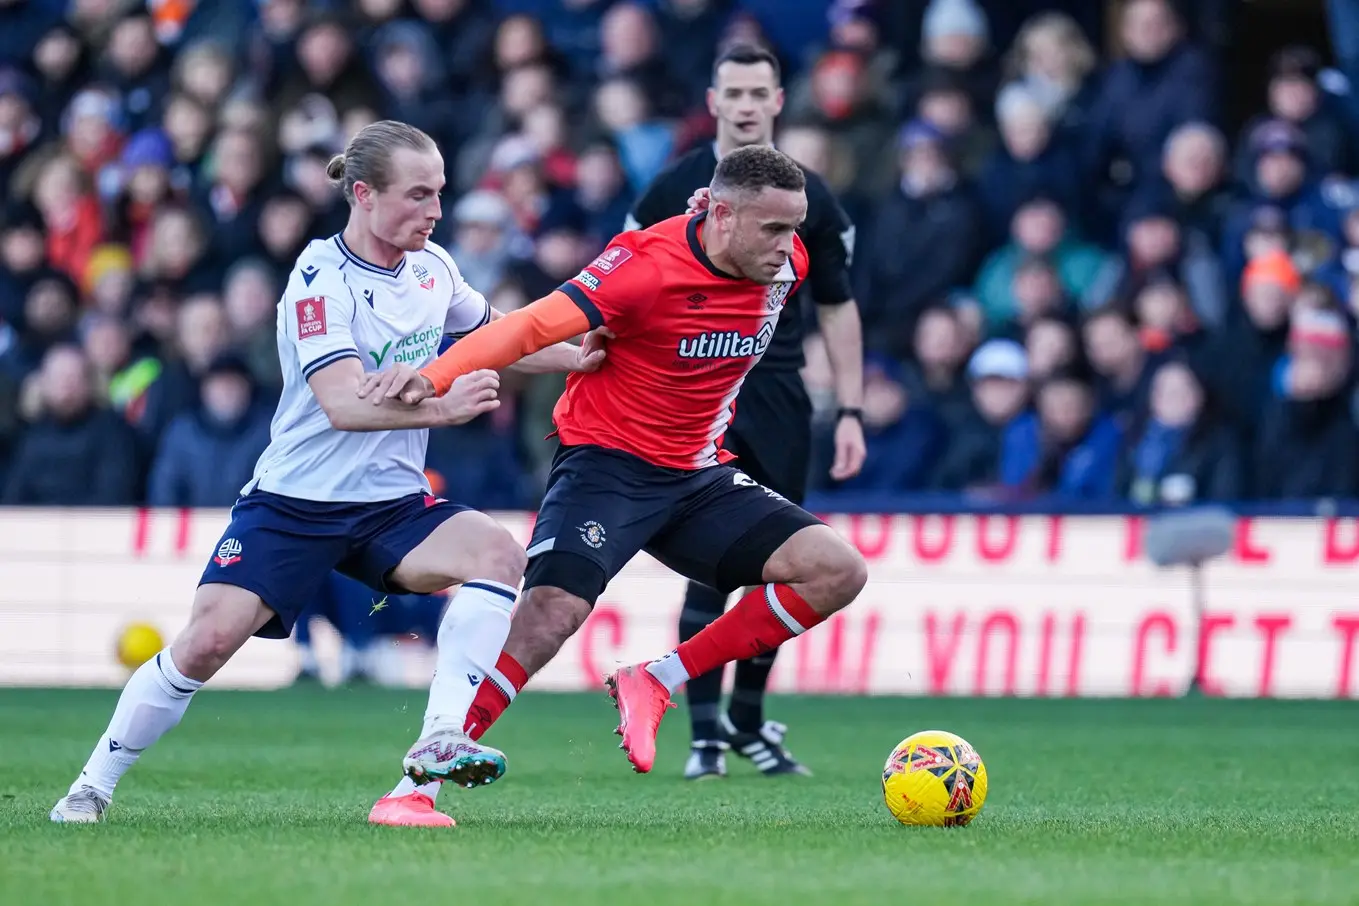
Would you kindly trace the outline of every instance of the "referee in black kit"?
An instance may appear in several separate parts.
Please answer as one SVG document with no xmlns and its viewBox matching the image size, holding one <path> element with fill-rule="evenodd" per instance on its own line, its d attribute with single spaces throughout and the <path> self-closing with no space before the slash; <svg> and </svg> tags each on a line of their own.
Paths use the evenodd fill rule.
<svg viewBox="0 0 1359 906">
<path fill-rule="evenodd" d="M 738 457 L 735 465 L 755 480 L 798 504 L 803 501 L 811 451 L 811 404 L 799 371 L 803 363 L 801 304 L 787 307 L 765 354 L 748 375 L 738 397 L 734 420 L 725 437 L 724 447 Z M 862 385 L 862 329 L 847 271 L 852 253 L 854 226 L 819 175 L 806 170 L 808 214 L 800 233 L 811 257 L 807 284 L 816 305 L 833 372 L 839 406 L 832 477 L 842 481 L 858 473 L 866 456 L 861 417 Z M 713 179 L 718 158 L 742 146 L 772 144 L 774 123 L 784 103 L 779 62 L 769 51 L 749 45 L 736 45 L 718 56 L 706 105 L 716 121 L 716 141 L 685 154 L 657 176 L 627 218 L 626 229 L 644 228 L 686 212 L 691 196 Z M 691 679 L 685 686 L 692 728 L 692 751 L 684 772 L 688 780 L 726 776 L 724 752 L 730 748 L 768 774 L 810 774 L 783 746 L 785 726 L 764 719 L 762 703 L 776 652 L 737 663 L 732 699 L 728 713 L 721 713 L 722 670 Z M 691 638 L 724 612 L 728 598 L 710 587 L 690 581 L 679 623 L 679 641 Z"/>
</svg>

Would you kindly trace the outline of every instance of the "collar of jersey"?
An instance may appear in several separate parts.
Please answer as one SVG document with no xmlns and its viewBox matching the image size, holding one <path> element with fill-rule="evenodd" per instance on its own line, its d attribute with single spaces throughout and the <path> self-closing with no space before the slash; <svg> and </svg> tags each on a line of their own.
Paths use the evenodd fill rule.
<svg viewBox="0 0 1359 906">
<path fill-rule="evenodd" d="M 697 259 L 710 273 L 719 278 L 731 280 L 740 280 L 741 278 L 717 267 L 707 254 L 702 245 L 698 232 L 700 225 L 706 218 L 707 211 L 697 213 L 691 217 L 687 226 L 687 238 L 692 253 Z"/>
<path fill-rule="evenodd" d="M 340 234 L 336 234 L 333 238 L 334 242 L 348 263 L 366 272 L 390 278 L 398 277 L 402 272 L 406 264 L 407 256 L 403 254 L 396 267 L 391 269 L 380 267 L 359 257 L 350 250 Z"/>
</svg>

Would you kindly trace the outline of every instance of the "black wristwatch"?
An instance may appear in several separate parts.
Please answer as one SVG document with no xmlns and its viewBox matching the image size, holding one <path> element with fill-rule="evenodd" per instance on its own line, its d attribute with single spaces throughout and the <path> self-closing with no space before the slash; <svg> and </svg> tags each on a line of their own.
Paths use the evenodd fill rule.
<svg viewBox="0 0 1359 906">
<path fill-rule="evenodd" d="M 852 417 L 859 420 L 862 425 L 863 419 L 863 412 L 862 408 L 856 407 L 840 407 L 837 412 L 836 422 L 846 417 Z"/>
</svg>

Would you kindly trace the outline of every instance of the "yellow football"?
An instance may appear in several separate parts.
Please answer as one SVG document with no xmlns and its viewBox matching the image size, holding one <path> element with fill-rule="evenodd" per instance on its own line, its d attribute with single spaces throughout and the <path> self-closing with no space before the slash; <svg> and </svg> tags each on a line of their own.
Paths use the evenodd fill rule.
<svg viewBox="0 0 1359 906">
<path fill-rule="evenodd" d="M 164 641 L 158 630 L 150 624 L 138 622 L 126 626 L 120 634 L 117 644 L 117 657 L 120 663 L 130 669 L 135 669 L 154 656 L 164 648 Z"/>
<path fill-rule="evenodd" d="M 968 824 L 980 811 L 986 798 L 988 786 L 986 768 L 976 750 L 959 735 L 940 730 L 927 730 L 909 736 L 894 749 L 884 767 L 882 787 L 885 802 L 892 815 L 905 826 L 960 826 Z"/>
</svg>

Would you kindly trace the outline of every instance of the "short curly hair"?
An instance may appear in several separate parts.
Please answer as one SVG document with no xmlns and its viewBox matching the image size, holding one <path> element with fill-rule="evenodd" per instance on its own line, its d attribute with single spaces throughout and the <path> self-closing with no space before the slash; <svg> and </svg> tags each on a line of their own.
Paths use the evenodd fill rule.
<svg viewBox="0 0 1359 906">
<path fill-rule="evenodd" d="M 718 164 L 710 187 L 713 194 L 728 192 L 757 192 L 765 188 L 771 188 L 796 192 L 806 190 L 806 176 L 800 166 L 784 153 L 767 146 L 755 145 L 737 149 L 722 158 Z"/>
</svg>

